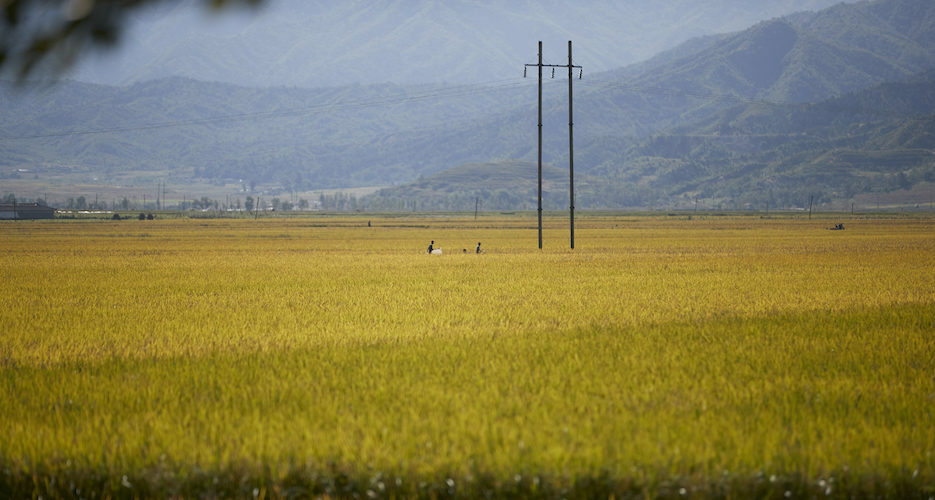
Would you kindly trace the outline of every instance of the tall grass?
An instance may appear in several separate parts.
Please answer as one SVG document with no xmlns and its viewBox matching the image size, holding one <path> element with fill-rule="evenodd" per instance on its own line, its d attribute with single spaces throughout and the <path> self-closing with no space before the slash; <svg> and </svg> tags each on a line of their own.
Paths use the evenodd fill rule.
<svg viewBox="0 0 935 500">
<path fill-rule="evenodd" d="M 935 493 L 935 223 L 929 220 L 851 221 L 847 231 L 826 231 L 820 222 L 740 218 L 682 221 L 659 218 L 586 217 L 581 219 L 576 251 L 562 249 L 563 225 L 547 228 L 547 250 L 537 251 L 535 232 L 523 218 L 398 218 L 352 219 L 106 222 L 82 221 L 4 224 L 0 271 L 7 290 L 0 300 L 0 496 L 110 495 L 141 496 L 439 495 L 654 496 L 929 496 Z M 422 253 L 430 238 L 446 251 L 441 257 Z M 469 253 L 478 240 L 488 253 Z"/>
</svg>

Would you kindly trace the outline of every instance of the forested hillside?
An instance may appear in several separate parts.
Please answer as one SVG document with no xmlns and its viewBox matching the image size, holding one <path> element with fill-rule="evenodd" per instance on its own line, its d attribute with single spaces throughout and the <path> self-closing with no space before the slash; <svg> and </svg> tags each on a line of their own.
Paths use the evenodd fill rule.
<svg viewBox="0 0 935 500">
<path fill-rule="evenodd" d="M 756 102 L 728 108 L 705 121 L 641 139 L 595 141 L 577 150 L 576 165 L 595 165 L 577 172 L 576 206 L 580 208 L 664 207 L 693 208 L 697 206 L 731 208 L 801 207 L 812 197 L 819 203 L 848 200 L 864 195 L 935 186 L 935 72 L 930 72 L 906 82 L 885 84 L 818 103 L 785 105 Z M 433 209 L 469 209 L 477 198 L 490 209 L 530 208 L 535 202 L 535 163 L 495 162 L 459 167 L 394 189 L 387 189 L 361 200 L 361 206 L 372 209 L 393 208 L 414 199 Z M 544 207 L 553 210 L 568 206 L 567 170 L 546 164 Z"/>
<path fill-rule="evenodd" d="M 886 84 L 817 103 L 781 106 L 763 102 L 753 102 L 726 109 L 701 122 L 672 129 L 644 139 L 615 145 L 620 154 L 588 172 L 619 186 L 642 186 L 659 194 L 659 202 L 684 203 L 695 200 L 720 200 L 734 206 L 800 206 L 813 194 L 819 201 L 848 200 L 863 193 L 903 190 L 935 180 L 935 73 L 929 72 L 910 81 Z M 607 148 L 602 144 L 592 144 L 581 155 L 603 155 Z M 608 202 L 609 192 L 600 202 Z"/>
<path fill-rule="evenodd" d="M 488 163 L 464 165 L 397 187 L 383 189 L 358 201 L 358 206 L 370 210 L 469 210 L 479 207 L 485 210 L 496 210 L 535 209 L 537 205 L 537 162 L 502 161 Z M 543 165 L 543 205 L 551 210 L 567 205 L 568 171 L 549 165 Z"/>
</svg>

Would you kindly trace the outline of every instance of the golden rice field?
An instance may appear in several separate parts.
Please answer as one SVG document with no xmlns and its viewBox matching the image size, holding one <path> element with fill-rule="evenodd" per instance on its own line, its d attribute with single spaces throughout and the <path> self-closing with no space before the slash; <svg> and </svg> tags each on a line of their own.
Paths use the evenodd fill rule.
<svg viewBox="0 0 935 500">
<path fill-rule="evenodd" d="M 279 498 L 284 497 L 530 497 L 935 498 L 935 219 L 700 217 L 586 215 L 578 218 L 575 250 L 569 250 L 567 220 L 549 216 L 541 252 L 532 215 L 470 215 L 236 220 L 12 221 L 0 222 L 0 497 L 86 498 L 133 497 Z M 430 239 L 444 250 L 440 257 L 423 253 Z M 846 231 L 826 230 L 841 221 Z M 486 253 L 472 253 L 479 240 Z"/>
</svg>

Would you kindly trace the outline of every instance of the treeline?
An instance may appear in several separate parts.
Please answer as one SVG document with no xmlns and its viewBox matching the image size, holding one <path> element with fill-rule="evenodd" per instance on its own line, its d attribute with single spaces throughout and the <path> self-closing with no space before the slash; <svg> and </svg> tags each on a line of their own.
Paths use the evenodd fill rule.
<svg viewBox="0 0 935 500">
<path fill-rule="evenodd" d="M 118 200 L 105 201 L 98 196 L 93 198 L 83 195 L 69 197 L 60 203 L 50 203 L 42 198 L 31 198 L 17 197 L 13 192 L 0 197 L 0 203 L 37 203 L 43 206 L 55 206 L 62 209 L 73 210 L 99 210 L 122 211 L 152 210 L 211 211 L 252 211 L 256 210 L 275 211 L 311 210 L 320 208 L 320 202 L 299 198 L 292 201 L 275 197 L 268 199 L 251 196 L 222 200 L 205 197 L 168 202 L 160 199 L 142 201 L 125 197 Z M 328 199 L 333 206 L 333 197 L 323 197 L 322 200 Z M 347 208 L 347 202 L 340 204 L 341 209 Z"/>
<path fill-rule="evenodd" d="M 45 199 L 41 198 L 24 198 L 18 197 L 13 193 L 9 193 L 0 198 L 0 203 L 6 204 L 23 203 L 36 203 L 41 206 L 48 206 Z"/>
</svg>

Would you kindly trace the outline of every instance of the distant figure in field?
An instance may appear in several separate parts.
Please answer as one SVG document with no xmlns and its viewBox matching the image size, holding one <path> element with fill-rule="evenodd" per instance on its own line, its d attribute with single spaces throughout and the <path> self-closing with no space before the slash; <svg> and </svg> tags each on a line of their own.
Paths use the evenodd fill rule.
<svg viewBox="0 0 935 500">
<path fill-rule="evenodd" d="M 481 242 L 478 242 L 476 249 L 476 253 L 478 254 L 482 253 L 481 246 Z"/>
<path fill-rule="evenodd" d="M 439 246 L 439 248 L 435 248 L 434 244 L 434 240 L 432 240 L 429 245 L 426 251 L 427 254 L 434 255 L 440 255 L 442 254 L 442 250 Z"/>
<path fill-rule="evenodd" d="M 440 248 L 435 248 L 434 245 L 434 240 L 432 240 L 429 245 L 426 251 L 427 254 L 434 255 L 441 255 L 442 253 L 442 249 Z"/>
</svg>

